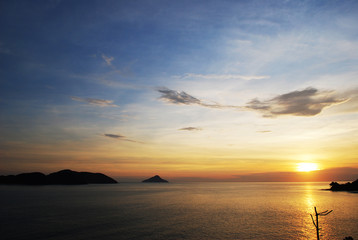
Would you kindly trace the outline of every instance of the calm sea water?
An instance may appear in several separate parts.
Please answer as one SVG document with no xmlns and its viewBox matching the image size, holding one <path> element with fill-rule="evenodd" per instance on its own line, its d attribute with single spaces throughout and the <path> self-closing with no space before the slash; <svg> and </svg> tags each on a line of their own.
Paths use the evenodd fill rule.
<svg viewBox="0 0 358 240">
<path fill-rule="evenodd" d="M 348 235 L 358 240 L 358 193 L 321 191 L 328 187 L 328 183 L 178 183 L 163 184 L 121 183 L 114 185 L 54 186 L 0 186 L 0 238 L 4 240 L 24 239 L 28 240 L 55 239 L 67 240 L 74 239 L 99 239 L 103 240 L 126 239 L 316 239 L 315 230 L 309 214 L 313 212 L 313 206 L 317 206 L 318 210 L 334 210 L 331 214 L 320 219 L 322 239 L 342 239 Z"/>
</svg>

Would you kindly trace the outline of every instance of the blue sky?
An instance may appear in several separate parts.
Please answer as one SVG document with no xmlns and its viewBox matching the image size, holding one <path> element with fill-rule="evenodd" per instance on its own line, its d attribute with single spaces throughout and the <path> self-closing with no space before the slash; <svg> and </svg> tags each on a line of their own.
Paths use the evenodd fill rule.
<svg viewBox="0 0 358 240">
<path fill-rule="evenodd" d="M 316 162 L 322 169 L 332 167 L 358 167 L 357 136 L 358 86 L 357 82 L 358 64 L 358 3 L 353 1 L 70 1 L 1 1 L 0 6 L 0 105 L 1 111 L 0 162 L 3 173 L 38 170 L 49 171 L 62 167 L 88 170 L 99 169 L 116 175 L 135 176 L 148 175 L 155 172 L 163 172 L 173 176 L 214 176 L 217 171 L 221 177 L 245 173 L 293 170 L 300 161 Z"/>
</svg>

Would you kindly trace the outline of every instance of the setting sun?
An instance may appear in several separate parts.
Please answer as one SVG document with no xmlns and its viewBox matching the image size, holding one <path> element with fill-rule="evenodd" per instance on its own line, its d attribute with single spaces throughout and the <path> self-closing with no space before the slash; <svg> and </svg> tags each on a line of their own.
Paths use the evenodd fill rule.
<svg viewBox="0 0 358 240">
<path fill-rule="evenodd" d="M 297 166 L 297 171 L 302 172 L 308 172 L 312 171 L 319 170 L 318 167 L 319 166 L 315 163 L 298 163 Z"/>
</svg>

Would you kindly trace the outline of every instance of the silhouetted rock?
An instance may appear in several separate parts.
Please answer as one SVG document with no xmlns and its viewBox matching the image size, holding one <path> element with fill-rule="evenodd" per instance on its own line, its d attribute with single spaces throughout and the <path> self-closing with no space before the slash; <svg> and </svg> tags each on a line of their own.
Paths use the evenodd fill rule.
<svg viewBox="0 0 358 240">
<path fill-rule="evenodd" d="M 38 172 L 35 172 L 31 173 L 24 173 L 17 175 L 16 176 L 16 183 L 19 184 L 35 185 L 39 185 L 44 184 L 42 183 L 46 181 L 46 175 L 42 173 Z"/>
<path fill-rule="evenodd" d="M 70 170 L 61 170 L 61 171 L 49 174 L 47 176 L 42 173 L 37 172 L 31 173 L 24 173 L 14 176 L 15 175 L 4 176 L 0 176 L 0 184 L 10 184 L 33 185 L 52 185 L 56 184 L 61 185 L 67 185 L 90 184 L 101 184 L 118 183 L 115 180 L 101 173 L 79 172 L 74 171 Z"/>
<path fill-rule="evenodd" d="M 3 176 L 0 176 L 0 184 L 15 184 L 16 178 L 16 176 L 15 175 L 11 175 L 5 176 L 1 175 Z"/>
<path fill-rule="evenodd" d="M 168 183 L 168 181 L 161 178 L 160 176 L 156 175 L 155 176 L 148 179 L 141 181 L 147 183 L 154 182 L 159 183 L 157 182 Z"/>
<path fill-rule="evenodd" d="M 80 172 L 80 173 L 81 175 L 85 180 L 88 184 L 103 184 L 114 183 L 118 183 L 115 180 L 101 173 L 82 172 Z"/>
<path fill-rule="evenodd" d="M 331 182 L 330 184 L 331 188 L 328 190 L 335 191 L 358 191 L 358 179 L 353 182 L 348 182 L 344 184 L 340 184 L 336 182 Z"/>
<path fill-rule="evenodd" d="M 50 184 L 56 184 L 69 185 L 88 184 L 85 179 L 81 174 L 80 172 L 77 172 L 69 170 L 61 170 L 61 171 L 49 174 L 47 177 L 47 183 Z"/>
<path fill-rule="evenodd" d="M 32 172 L 34 173 L 25 173 L 19 174 L 15 176 L 15 175 L 4 176 L 0 176 L 0 184 L 12 184 L 31 185 L 42 185 L 45 181 L 46 183 L 46 175 L 42 174 L 44 173 L 36 172 Z"/>
</svg>

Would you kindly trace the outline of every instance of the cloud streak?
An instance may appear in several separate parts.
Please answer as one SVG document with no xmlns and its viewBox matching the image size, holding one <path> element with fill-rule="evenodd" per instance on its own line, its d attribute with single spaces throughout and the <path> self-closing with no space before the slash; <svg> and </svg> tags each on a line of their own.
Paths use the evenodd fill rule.
<svg viewBox="0 0 358 240">
<path fill-rule="evenodd" d="M 103 134 L 103 136 L 110 138 L 116 139 L 119 140 L 132 142 L 136 143 L 140 143 L 140 142 L 130 139 L 129 139 L 126 137 L 122 135 L 116 134 Z"/>
<path fill-rule="evenodd" d="M 83 98 L 72 96 L 74 97 L 71 97 L 72 100 L 82 102 L 87 103 L 91 105 L 94 105 L 104 107 L 118 107 L 118 105 L 114 104 L 112 100 L 107 100 L 91 98 Z"/>
<path fill-rule="evenodd" d="M 112 62 L 114 59 L 114 57 L 109 57 L 103 54 L 102 55 L 102 59 L 105 61 L 108 66 L 112 66 Z"/>
<path fill-rule="evenodd" d="M 325 108 L 335 104 L 339 104 L 345 102 L 347 99 L 338 98 L 335 96 L 333 91 L 320 91 L 314 88 L 307 88 L 300 91 L 295 91 L 280 95 L 277 96 L 269 100 L 262 101 L 256 98 L 247 103 L 246 108 L 252 110 L 262 112 L 264 117 L 274 117 L 282 115 L 305 116 L 314 116 L 320 113 Z"/>
<path fill-rule="evenodd" d="M 252 80 L 258 80 L 270 78 L 269 76 L 263 75 L 244 75 L 226 74 L 201 74 L 187 73 L 189 74 L 185 74 L 182 78 L 186 79 L 187 78 L 196 78 L 214 80 L 224 80 L 235 79 L 239 79 L 247 81 Z"/>
<path fill-rule="evenodd" d="M 222 104 L 212 103 L 207 103 L 197 98 L 190 95 L 183 91 L 180 92 L 163 87 L 156 90 L 161 94 L 160 100 L 161 99 L 166 102 L 173 104 L 182 105 L 199 105 L 204 107 L 213 108 L 242 108 L 238 106 L 220 105 Z"/>
<path fill-rule="evenodd" d="M 176 104 L 189 105 L 196 104 L 201 105 L 201 100 L 198 99 L 190 95 L 183 91 L 180 92 L 166 88 L 160 88 L 159 87 L 158 92 L 162 94 L 160 98 L 161 99 L 169 103 Z"/>
<path fill-rule="evenodd" d="M 177 130 L 184 131 L 200 131 L 203 129 L 196 127 L 184 127 L 186 128 L 181 128 Z"/>
<path fill-rule="evenodd" d="M 260 133 L 271 133 L 273 131 L 269 130 L 263 130 L 259 131 L 256 132 Z"/>
<path fill-rule="evenodd" d="M 156 90 L 161 94 L 160 99 L 171 104 L 182 105 L 197 105 L 205 107 L 222 109 L 227 108 L 231 108 L 239 110 L 251 110 L 259 112 L 263 114 L 262 117 L 275 117 L 284 115 L 299 116 L 314 116 L 320 113 L 324 108 L 347 101 L 348 99 L 344 98 L 340 98 L 335 95 L 334 91 L 321 91 L 315 88 L 310 87 L 303 90 L 294 91 L 280 95 L 268 100 L 260 100 L 256 98 L 250 101 L 245 106 L 225 105 L 216 103 L 212 104 L 208 103 L 189 94 L 183 91 L 180 92 L 163 87 Z"/>
</svg>

